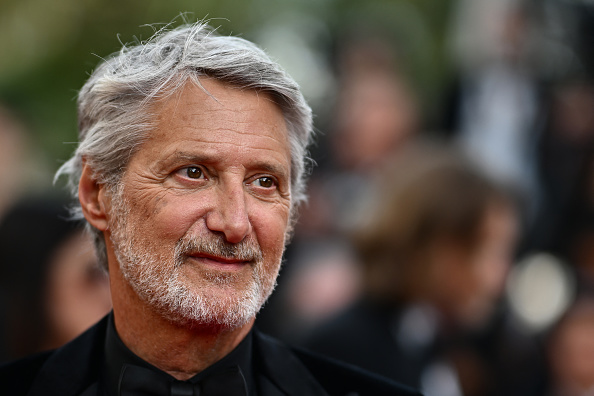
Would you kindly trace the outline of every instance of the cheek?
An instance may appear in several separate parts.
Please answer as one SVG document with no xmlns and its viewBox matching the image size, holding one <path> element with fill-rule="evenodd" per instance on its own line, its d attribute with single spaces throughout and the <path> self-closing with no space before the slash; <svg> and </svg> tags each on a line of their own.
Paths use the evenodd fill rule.
<svg viewBox="0 0 594 396">
<path fill-rule="evenodd" d="M 487 250 L 485 254 L 480 255 L 476 263 L 476 277 L 478 280 L 479 286 L 485 294 L 496 295 L 502 292 L 509 269 L 511 260 L 504 254 L 501 254 L 497 251 Z"/>
<path fill-rule="evenodd" d="M 176 241 L 183 236 L 204 217 L 205 210 L 203 209 L 204 199 L 200 200 L 193 199 L 187 196 L 183 197 L 169 196 L 159 196 L 154 198 L 147 204 L 140 203 L 136 211 L 140 217 L 138 220 L 142 226 L 141 230 L 144 235 L 167 240 L 173 239 Z"/>
<path fill-rule="evenodd" d="M 252 216 L 252 226 L 265 258 L 268 261 L 274 260 L 274 264 L 278 265 L 277 261 L 279 262 L 284 250 L 288 221 L 288 210 L 277 208 L 281 210 L 266 210 L 260 211 L 258 216 Z"/>
</svg>

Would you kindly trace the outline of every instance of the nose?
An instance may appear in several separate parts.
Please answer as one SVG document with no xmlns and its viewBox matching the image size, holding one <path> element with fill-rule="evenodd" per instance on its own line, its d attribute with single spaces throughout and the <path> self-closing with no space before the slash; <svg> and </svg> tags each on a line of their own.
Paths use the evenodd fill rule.
<svg viewBox="0 0 594 396">
<path fill-rule="evenodd" d="M 240 243 L 252 230 L 251 223 L 248 214 L 245 195 L 242 187 L 240 188 L 227 189 L 221 188 L 211 210 L 206 214 L 206 226 L 210 231 L 223 234 L 227 242 L 232 243 Z"/>
</svg>

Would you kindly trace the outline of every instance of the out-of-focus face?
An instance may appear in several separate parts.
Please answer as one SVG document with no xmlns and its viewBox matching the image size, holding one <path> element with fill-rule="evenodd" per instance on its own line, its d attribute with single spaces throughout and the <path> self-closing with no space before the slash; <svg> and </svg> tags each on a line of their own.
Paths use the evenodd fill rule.
<svg viewBox="0 0 594 396">
<path fill-rule="evenodd" d="M 50 270 L 48 276 L 46 302 L 48 329 L 47 339 L 42 347 L 47 348 L 56 348 L 76 337 L 94 324 L 109 312 L 111 308 L 111 302 L 108 278 L 107 274 L 98 266 L 90 236 L 82 233 L 75 233 L 58 246 L 52 259 L 48 266 Z"/>
<path fill-rule="evenodd" d="M 474 327 L 482 325 L 492 314 L 495 304 L 502 294 L 507 274 L 510 267 L 518 231 L 518 226 L 514 211 L 509 207 L 495 203 L 488 209 L 484 218 L 479 238 L 476 245 L 468 251 L 454 247 L 440 252 L 436 252 L 437 260 L 441 260 L 442 267 L 439 273 L 439 281 L 435 283 L 439 293 L 438 300 L 453 319 L 465 326 Z"/>
<path fill-rule="evenodd" d="M 560 394 L 573 396 L 578 395 L 587 395 L 594 386 L 594 340 L 592 336 L 594 329 L 594 300 L 590 297 L 586 297 L 573 305 L 564 320 L 559 324 L 549 340 L 547 346 L 551 368 L 552 384 L 559 389 Z"/>
<path fill-rule="evenodd" d="M 281 111 L 266 94 L 234 88 L 211 79 L 202 79 L 202 84 L 209 93 L 191 84 L 156 108 L 158 119 L 157 128 L 131 159 L 122 180 L 123 189 L 112 199 L 112 215 L 109 221 L 108 255 L 117 258 L 122 273 L 142 301 L 177 323 L 196 323 L 229 327 L 241 326 L 251 320 L 274 288 L 284 248 L 291 207 L 290 174 L 290 155 L 286 125 Z M 115 269 L 110 261 L 110 272 Z"/>
<path fill-rule="evenodd" d="M 377 73 L 360 77 L 352 77 L 342 95 L 337 119 L 341 133 L 336 135 L 333 143 L 335 147 L 337 157 L 343 167 L 350 168 L 364 168 L 375 167 L 403 146 L 416 130 L 417 126 L 417 111 L 414 104 L 414 99 L 401 81 L 391 74 Z"/>
</svg>

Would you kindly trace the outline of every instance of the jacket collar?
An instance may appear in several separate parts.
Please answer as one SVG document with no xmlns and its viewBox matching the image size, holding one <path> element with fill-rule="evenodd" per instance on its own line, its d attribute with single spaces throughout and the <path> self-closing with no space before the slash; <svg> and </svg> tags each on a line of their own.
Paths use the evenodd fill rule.
<svg viewBox="0 0 594 396">
<path fill-rule="evenodd" d="M 292 396 L 308 395 L 309 396 L 329 396 L 323 388 L 301 361 L 297 357 L 286 345 L 271 337 L 265 335 L 256 330 L 254 333 L 254 355 L 256 360 L 257 370 L 281 391 L 283 395 Z"/>
<path fill-rule="evenodd" d="M 42 395 L 47 396 L 70 396 L 79 395 L 99 379 L 104 351 L 104 343 L 108 321 L 106 316 L 96 325 L 71 342 L 56 350 L 43 365 L 31 387 L 28 396 Z M 324 389 L 305 366 L 288 347 L 277 340 L 254 330 L 254 357 L 257 371 L 266 378 L 267 382 L 273 385 L 279 395 L 294 396 L 306 395 L 313 396 L 329 396 Z"/>
</svg>

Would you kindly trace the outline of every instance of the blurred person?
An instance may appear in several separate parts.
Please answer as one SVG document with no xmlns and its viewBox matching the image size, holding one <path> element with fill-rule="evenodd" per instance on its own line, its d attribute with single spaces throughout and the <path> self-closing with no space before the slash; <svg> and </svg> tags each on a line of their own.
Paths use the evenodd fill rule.
<svg viewBox="0 0 594 396">
<path fill-rule="evenodd" d="M 296 234 L 307 236 L 336 235 L 348 230 L 354 224 L 358 223 L 357 217 L 368 198 L 368 185 L 375 171 L 417 137 L 421 120 L 416 95 L 396 58 L 396 50 L 391 42 L 380 36 L 357 31 L 341 47 L 337 56 L 338 87 L 325 139 L 324 152 L 317 153 L 320 166 L 312 178 L 308 205 L 303 211 Z"/>
<path fill-rule="evenodd" d="M 453 119 L 451 126 L 456 141 L 466 152 L 489 176 L 506 185 L 520 198 L 522 221 L 530 225 L 539 207 L 541 195 L 538 177 L 536 149 L 541 129 L 540 123 L 543 109 L 538 70 L 533 67 L 532 49 L 534 45 L 533 34 L 534 27 L 533 12 L 523 0 L 459 0 L 452 19 L 452 47 L 459 74 L 457 92 L 452 111 L 458 113 L 449 116 Z"/>
<path fill-rule="evenodd" d="M 354 43 L 346 52 L 336 103 L 329 140 L 332 159 L 332 165 L 328 173 L 318 175 L 325 178 L 325 196 L 332 202 L 334 227 L 335 231 L 343 232 L 349 230 L 353 225 L 358 223 L 358 216 L 369 197 L 366 187 L 374 172 L 382 166 L 386 160 L 395 156 L 410 142 L 415 139 L 419 129 L 420 117 L 415 96 L 404 75 L 400 74 L 397 64 L 382 52 L 387 47 L 378 45 L 372 40 Z"/>
<path fill-rule="evenodd" d="M 569 235 L 565 238 L 567 241 L 567 248 L 562 257 L 568 262 L 572 264 L 573 269 L 577 275 L 576 276 L 580 289 L 594 289 L 594 211 L 591 210 L 582 212 L 582 217 L 572 225 L 571 229 L 567 230 Z"/>
<path fill-rule="evenodd" d="M 238 37 L 220 35 L 204 21 L 160 30 L 150 40 L 124 48 L 101 62 L 84 85 L 78 96 L 80 146 L 57 174 L 67 176 L 72 192 L 78 199 L 76 214 L 88 222 L 100 263 L 109 271 L 113 310 L 91 329 L 59 349 L 0 368 L 0 384 L 12 394 L 45 395 L 217 395 L 420 395 L 414 391 L 371 373 L 288 346 L 254 329 L 256 316 L 274 289 L 299 204 L 305 200 L 306 150 L 312 135 L 312 113 L 295 81 L 253 43 Z"/>
<path fill-rule="evenodd" d="M 421 388 L 429 395 L 439 396 L 472 395 L 530 395 L 522 381 L 530 381 L 530 369 L 520 373 L 526 378 L 514 378 L 521 363 L 512 359 L 522 358 L 527 346 L 511 336 L 512 331 L 503 324 L 498 328 L 493 326 L 518 234 L 518 221 L 515 204 L 506 192 L 478 171 L 473 163 L 464 159 L 455 151 L 436 146 L 410 149 L 378 176 L 378 195 L 369 207 L 368 217 L 354 233 L 353 241 L 362 261 L 364 296 L 360 301 L 313 332 L 306 345 L 320 352 Z"/>
<path fill-rule="evenodd" d="M 594 111 L 594 84 L 591 80 L 574 78 L 558 83 L 553 87 L 546 125 L 538 149 L 539 171 L 544 199 L 531 235 L 531 248 L 551 251 L 557 254 L 566 255 L 573 238 L 572 231 L 578 223 L 584 223 L 585 214 L 594 212 Z"/>
<path fill-rule="evenodd" d="M 8 210 L 0 225 L 0 275 L 1 291 L 0 302 L 2 317 L 2 345 L 1 360 L 11 360 L 40 351 L 57 348 L 80 334 L 109 312 L 111 305 L 107 275 L 97 264 L 90 237 L 85 233 L 82 223 L 69 221 L 69 212 L 66 206 L 68 201 L 46 197 L 22 198 Z"/>
<path fill-rule="evenodd" d="M 12 203 L 13 199 L 19 195 L 24 186 L 26 162 L 26 156 L 28 148 L 28 138 L 25 127 L 9 108 L 0 103 L 0 219 L 4 212 Z"/>
<path fill-rule="evenodd" d="M 287 264 L 284 268 L 283 276 L 274 297 L 264 309 L 258 323 L 259 327 L 292 344 L 300 344 L 312 330 L 350 305 L 359 297 L 361 289 L 360 271 L 351 247 L 337 236 L 323 235 L 316 240 L 302 237 L 287 251 Z"/>
<path fill-rule="evenodd" d="M 334 125 L 331 138 L 333 158 L 338 168 L 351 171 L 360 172 L 376 168 L 387 158 L 391 157 L 396 152 L 417 132 L 419 125 L 419 116 L 415 98 L 403 76 L 399 75 L 395 66 L 379 70 L 375 68 L 364 72 L 358 69 L 347 73 L 342 77 L 334 115 Z"/>
<path fill-rule="evenodd" d="M 547 354 L 550 371 L 550 379 L 549 388 L 545 396 L 585 396 L 594 394 L 594 339 L 592 335 L 594 331 L 594 297 L 590 294 L 585 294 L 578 298 L 554 327 L 547 337 Z"/>
</svg>

